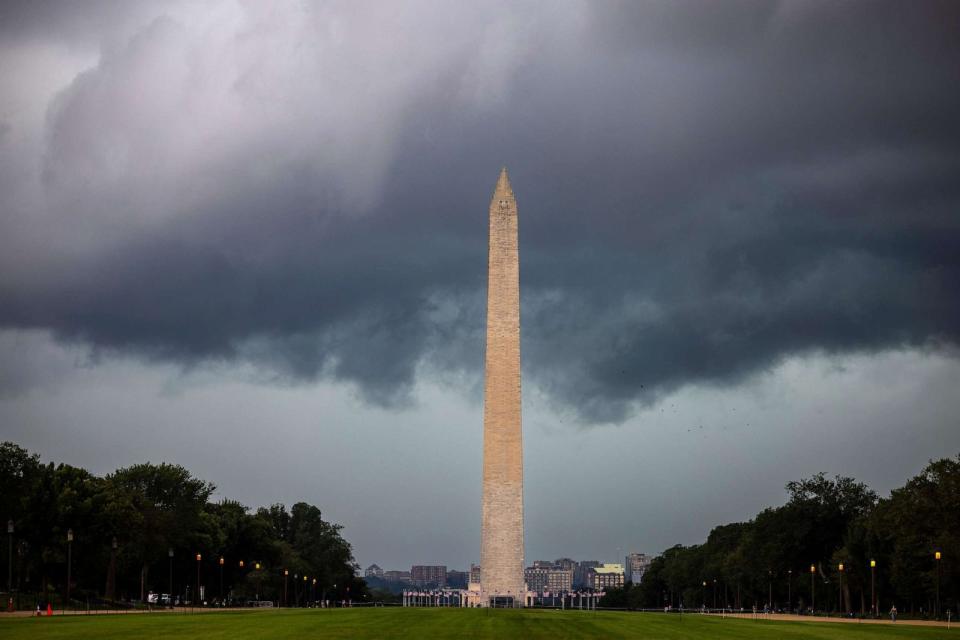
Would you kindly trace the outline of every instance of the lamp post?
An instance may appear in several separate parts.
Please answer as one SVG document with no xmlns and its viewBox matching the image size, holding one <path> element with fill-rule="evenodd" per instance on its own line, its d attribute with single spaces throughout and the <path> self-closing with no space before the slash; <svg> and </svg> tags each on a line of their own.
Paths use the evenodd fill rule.
<svg viewBox="0 0 960 640">
<path fill-rule="evenodd" d="M 878 615 L 876 603 L 875 592 L 875 576 L 876 562 L 875 558 L 870 560 L 871 576 L 871 608 L 872 614 L 875 618 Z"/>
<path fill-rule="evenodd" d="M 173 564 L 174 550 L 171 546 L 168 549 L 169 573 L 169 591 L 171 606 L 172 607 L 174 599 L 173 598 Z"/>
<path fill-rule="evenodd" d="M 200 575 L 202 555 L 198 552 L 196 555 L 197 568 L 196 587 L 196 591 L 194 597 L 194 602 L 199 602 L 200 594 Z"/>
<path fill-rule="evenodd" d="M 288 569 L 284 569 L 284 587 L 283 606 L 288 608 L 288 579 L 289 573 Z"/>
<path fill-rule="evenodd" d="M 768 570 L 768 602 L 767 609 L 772 612 L 772 570 Z"/>
<path fill-rule="evenodd" d="M 262 575 L 260 574 L 260 570 L 261 566 L 259 562 L 255 562 L 255 570 L 258 572 L 257 577 L 258 585 L 256 598 L 259 603 L 260 598 L 260 594 L 262 583 Z"/>
<path fill-rule="evenodd" d="M 841 617 L 844 613 L 843 600 L 843 580 L 844 564 L 840 562 L 838 566 L 839 574 L 839 582 L 840 586 L 839 591 L 840 605 L 839 603 Z"/>
<path fill-rule="evenodd" d="M 787 610 L 789 614 L 792 610 L 792 569 L 788 569 L 788 606 Z"/>
<path fill-rule="evenodd" d="M 219 588 L 219 597 L 221 606 L 223 606 L 223 569 L 225 561 L 224 557 L 222 555 L 219 559 L 219 579 L 220 583 Z"/>
<path fill-rule="evenodd" d="M 811 564 L 809 569 L 810 573 L 811 587 L 811 607 L 812 615 L 815 615 L 815 583 L 814 581 L 816 569 L 815 570 L 815 565 Z"/>
<path fill-rule="evenodd" d="M 936 595 L 936 618 L 940 619 L 940 593 L 941 571 L 941 552 L 936 550 L 935 556 L 937 572 Z"/>
<path fill-rule="evenodd" d="M 716 609 L 717 607 L 716 586 L 717 581 L 714 577 L 712 586 L 713 592 L 713 608 Z"/>
<path fill-rule="evenodd" d="M 12 544 L 14 529 L 14 521 L 10 519 L 7 524 L 8 542 L 8 578 L 7 589 L 8 593 L 12 592 Z"/>
<path fill-rule="evenodd" d="M 702 596 L 702 600 L 704 608 L 706 607 L 706 595 L 705 595 L 707 583 L 705 580 L 702 583 L 703 589 Z"/>
<path fill-rule="evenodd" d="M 111 549 L 110 560 L 107 584 L 106 595 L 108 600 L 115 600 L 115 580 L 116 558 L 118 543 L 116 536 L 113 536 L 111 542 Z"/>
<path fill-rule="evenodd" d="M 303 578 L 304 585 L 303 590 L 305 601 L 308 597 L 307 592 L 307 586 L 308 576 L 304 575 Z"/>
<path fill-rule="evenodd" d="M 316 578 L 312 578 L 311 591 L 311 603 L 314 603 L 316 600 L 315 596 L 316 586 L 316 582 L 317 582 Z"/>
<path fill-rule="evenodd" d="M 71 585 L 72 563 L 72 544 L 74 537 L 72 528 L 67 529 L 68 557 L 67 578 L 66 593 L 66 603 L 69 603 L 70 597 Z"/>
</svg>

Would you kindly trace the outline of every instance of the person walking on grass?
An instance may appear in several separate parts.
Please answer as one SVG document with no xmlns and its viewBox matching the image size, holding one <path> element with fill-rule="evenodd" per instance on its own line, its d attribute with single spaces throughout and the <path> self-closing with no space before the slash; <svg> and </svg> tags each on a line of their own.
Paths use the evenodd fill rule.
<svg viewBox="0 0 960 640">
<path fill-rule="evenodd" d="M 895 623 L 897 618 L 897 609 L 895 605 L 893 605 L 890 611 L 890 613 L 891 621 Z"/>
</svg>

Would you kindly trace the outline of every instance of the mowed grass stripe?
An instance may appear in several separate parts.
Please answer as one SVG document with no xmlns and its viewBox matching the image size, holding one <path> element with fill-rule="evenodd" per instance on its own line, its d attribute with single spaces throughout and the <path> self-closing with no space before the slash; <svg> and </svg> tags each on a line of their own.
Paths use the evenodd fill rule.
<svg viewBox="0 0 960 640">
<path fill-rule="evenodd" d="M 957 630 L 899 625 L 863 625 L 821 622 L 778 622 L 763 620 L 726 619 L 690 614 L 681 616 L 674 614 L 525 610 L 356 608 L 331 610 L 282 610 L 208 613 L 191 615 L 161 613 L 142 615 L 64 616 L 49 618 L 9 618 L 0 620 L 0 637 L 6 640 L 35 639 L 107 640 L 125 638 L 169 638 L 207 640 L 250 638 L 303 640 L 307 638 L 354 639 L 448 638 L 483 639 L 521 638 L 538 639 L 634 638 L 648 640 L 695 639 L 707 640 L 772 638 L 792 640 L 824 640 L 910 638 L 955 638 Z"/>
</svg>

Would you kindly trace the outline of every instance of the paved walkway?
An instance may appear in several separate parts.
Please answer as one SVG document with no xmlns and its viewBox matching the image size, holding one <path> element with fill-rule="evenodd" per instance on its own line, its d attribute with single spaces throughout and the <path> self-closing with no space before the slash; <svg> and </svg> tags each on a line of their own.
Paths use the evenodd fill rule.
<svg viewBox="0 0 960 640">
<path fill-rule="evenodd" d="M 119 615 L 152 614 L 180 614 L 203 613 L 212 613 L 226 611 L 257 611 L 274 609 L 270 607 L 257 608 L 253 607 L 215 608 L 202 608 L 178 607 L 173 609 L 160 607 L 152 609 L 127 609 L 111 610 L 107 609 L 71 610 L 53 609 L 53 616 L 74 615 Z M 14 612 L 0 612 L 0 619 L 11 617 L 29 617 L 36 616 L 36 611 L 23 610 Z M 46 612 L 43 612 L 43 617 L 46 617 Z"/>
<path fill-rule="evenodd" d="M 866 619 L 843 617 L 802 616 L 792 614 L 734 613 L 711 613 L 705 615 L 746 619 L 786 621 L 797 622 L 828 622 L 854 624 L 908 625 L 913 626 L 926 626 L 950 628 L 957 626 L 956 622 L 951 624 L 941 621 L 906 619 L 900 619 L 895 623 L 891 622 L 889 618 L 871 619 Z"/>
</svg>

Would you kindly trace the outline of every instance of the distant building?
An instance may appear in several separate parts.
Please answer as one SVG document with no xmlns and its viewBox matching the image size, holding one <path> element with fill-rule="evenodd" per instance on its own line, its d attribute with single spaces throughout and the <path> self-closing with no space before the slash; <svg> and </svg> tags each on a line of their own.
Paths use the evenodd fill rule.
<svg viewBox="0 0 960 640">
<path fill-rule="evenodd" d="M 573 583 L 574 588 L 583 588 L 590 587 L 588 573 L 590 569 L 600 566 L 601 562 L 588 560 L 578 562 L 574 568 Z"/>
<path fill-rule="evenodd" d="M 386 581 L 391 582 L 412 582 L 411 572 L 391 570 L 392 571 L 385 571 L 383 576 Z"/>
<path fill-rule="evenodd" d="M 553 561 L 537 560 L 532 563 L 532 568 L 545 569 L 551 569 L 555 566 Z"/>
<path fill-rule="evenodd" d="M 481 569 L 480 565 L 476 564 L 471 564 L 469 575 L 469 583 L 474 584 L 480 584 Z"/>
<path fill-rule="evenodd" d="M 551 592 L 563 592 L 570 591 L 572 587 L 573 570 L 569 570 L 557 569 L 552 567 L 540 567 L 535 565 L 525 569 L 525 578 L 528 590 L 538 593 Z"/>
<path fill-rule="evenodd" d="M 448 570 L 446 574 L 446 587 L 457 589 L 467 589 L 469 577 L 470 576 L 469 572 L 453 570 Z"/>
<path fill-rule="evenodd" d="M 537 593 L 541 593 L 545 590 L 547 582 L 547 574 L 550 569 L 538 567 L 535 562 L 534 566 L 527 567 L 524 572 L 524 576 L 526 584 L 528 590 Z"/>
<path fill-rule="evenodd" d="M 446 584 L 446 579 L 447 569 L 445 565 L 414 565 L 411 570 L 411 580 L 416 586 L 425 587 L 444 587 Z"/>
<path fill-rule="evenodd" d="M 383 578 L 384 574 L 383 570 L 376 564 L 371 564 L 365 571 L 364 576 L 366 577 Z"/>
<path fill-rule="evenodd" d="M 552 569 L 548 575 L 548 579 L 547 590 L 551 592 L 567 592 L 572 590 L 573 569 Z"/>
<path fill-rule="evenodd" d="M 625 557 L 624 570 L 625 568 L 625 580 L 636 584 L 640 584 L 645 573 L 652 561 L 652 558 L 642 553 L 631 553 Z"/>
<path fill-rule="evenodd" d="M 566 570 L 573 572 L 576 570 L 578 563 L 570 558 L 561 558 L 553 561 L 553 567 L 557 569 Z"/>
<path fill-rule="evenodd" d="M 601 590 L 609 588 L 622 588 L 624 584 L 624 567 L 620 564 L 603 564 L 596 567 L 592 567 L 588 569 L 587 578 L 587 587 L 597 590 Z"/>
</svg>

